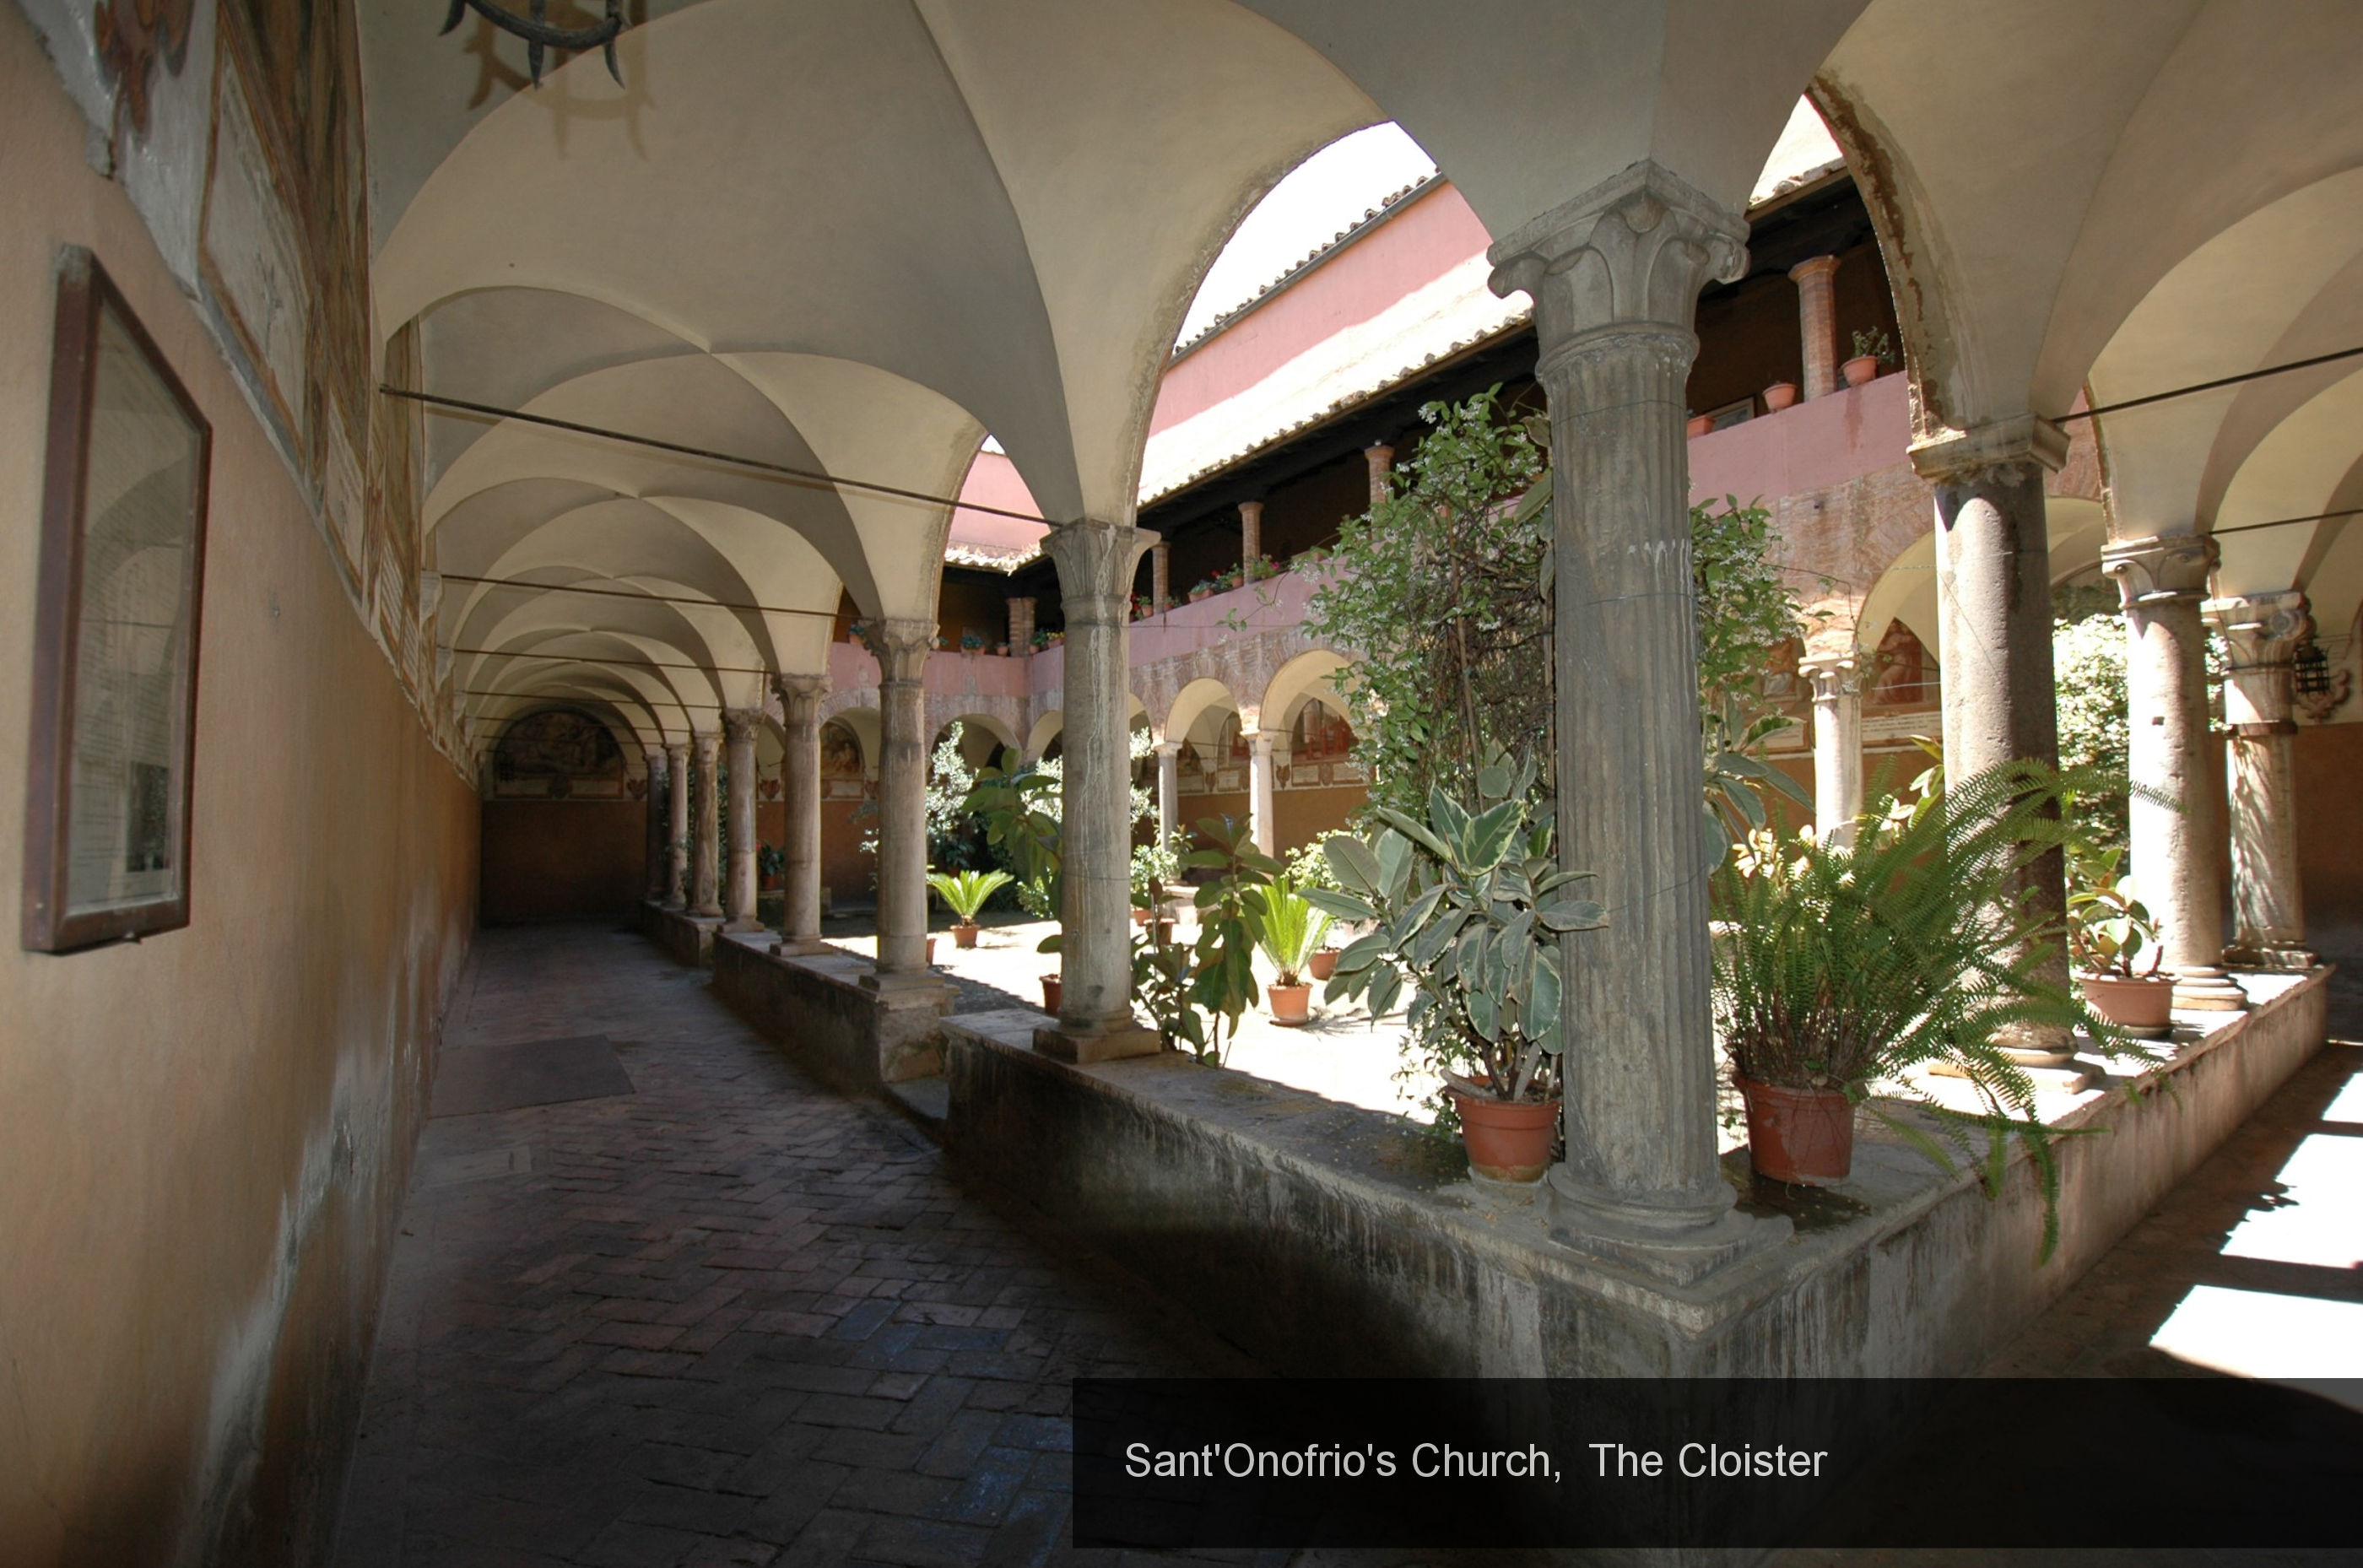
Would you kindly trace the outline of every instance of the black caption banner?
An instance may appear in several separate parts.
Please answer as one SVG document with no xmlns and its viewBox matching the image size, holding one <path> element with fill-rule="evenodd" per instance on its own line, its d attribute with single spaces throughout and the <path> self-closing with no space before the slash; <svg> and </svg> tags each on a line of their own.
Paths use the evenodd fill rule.
<svg viewBox="0 0 2363 1568">
<path fill-rule="evenodd" d="M 2055 1380 L 1079 1380 L 1075 1385 L 1074 1541 L 1081 1548 L 1582 1547 L 2333 1548 L 2363 1542 L 2363 1383 L 2327 1389 L 2346 1399 L 2239 1379 Z"/>
</svg>

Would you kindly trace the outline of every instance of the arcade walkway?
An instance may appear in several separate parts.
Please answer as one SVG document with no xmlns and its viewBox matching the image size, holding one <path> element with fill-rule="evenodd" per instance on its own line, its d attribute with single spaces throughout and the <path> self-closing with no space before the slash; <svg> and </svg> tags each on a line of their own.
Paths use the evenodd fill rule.
<svg viewBox="0 0 2363 1568">
<path fill-rule="evenodd" d="M 435 1107 L 410 1183 L 335 1561 L 343 1568 L 507 1568 L 1035 1562 L 1054 1546 L 1066 1517 L 1068 1379 L 1244 1368 L 1099 1262 L 1020 1229 L 954 1185 L 936 1147 L 892 1116 L 830 1094 L 786 1062 L 707 993 L 703 973 L 677 968 L 635 935 L 579 926 L 483 931 L 453 1018 Z M 596 1095 L 496 1110 L 478 1108 L 576 1093 Z"/>
</svg>

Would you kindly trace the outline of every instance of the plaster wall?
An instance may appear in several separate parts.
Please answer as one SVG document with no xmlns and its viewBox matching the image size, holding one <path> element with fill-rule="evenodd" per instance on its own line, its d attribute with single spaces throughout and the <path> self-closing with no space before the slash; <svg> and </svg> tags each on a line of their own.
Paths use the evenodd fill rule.
<svg viewBox="0 0 2363 1568">
<path fill-rule="evenodd" d="M 194 767 L 192 925 L 141 941 L 52 957 L 0 946 L 0 1561 L 16 1567 L 317 1562 L 357 1419 L 379 1289 L 447 1005 L 469 946 L 476 876 L 475 796 L 439 755 L 349 602 L 309 509 L 127 197 L 85 161 L 86 129 L 16 6 L 0 6 L 0 125 L 9 217 L 0 227 L 0 728 L 15 760 L 0 774 L 0 885 L 20 883 L 23 771 L 56 256 L 69 243 L 95 250 L 213 425 L 214 442 Z"/>
<path fill-rule="evenodd" d="M 2363 778 L 2363 722 L 2302 727 L 2292 739 L 2299 830 L 2299 859 L 2310 940 L 2345 961 L 2363 956 L 2363 825 L 2357 825 L 2357 778 Z"/>
</svg>

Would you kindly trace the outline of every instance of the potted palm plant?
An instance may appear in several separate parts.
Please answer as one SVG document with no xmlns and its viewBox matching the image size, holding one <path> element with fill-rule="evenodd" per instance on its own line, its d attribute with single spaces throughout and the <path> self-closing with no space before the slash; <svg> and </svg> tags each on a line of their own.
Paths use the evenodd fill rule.
<svg viewBox="0 0 2363 1568">
<path fill-rule="evenodd" d="M 2135 895 L 2132 878 L 2117 874 L 2123 850 L 2080 843 L 2070 849 L 2066 939 L 2080 986 L 2088 1004 L 2106 1020 L 2136 1038 L 2161 1039 L 2170 1034 L 2173 980 L 2157 973 L 2163 957 L 2156 922 Z M 2136 961 L 2146 952 L 2148 962 L 2137 969 Z"/>
<path fill-rule="evenodd" d="M 1284 873 L 1249 893 L 1261 914 L 1256 942 L 1277 973 L 1266 989 L 1274 1023 L 1297 1028 L 1309 1021 L 1311 989 L 1308 974 L 1309 957 L 1325 938 L 1331 919 L 1295 889 Z"/>
<path fill-rule="evenodd" d="M 2091 778 L 2015 761 L 1947 786 L 1931 773 L 1918 800 L 1875 802 L 1850 845 L 1756 832 L 1714 875 L 1718 932 L 1713 956 L 1716 1020 L 1747 1116 L 1750 1159 L 1758 1173 L 1781 1182 L 1831 1185 L 1849 1174 L 1856 1110 L 1875 1116 L 1948 1169 L 1951 1162 L 1926 1125 L 1980 1152 L 1994 1172 L 2012 1136 L 2030 1149 L 2046 1194 L 2047 1231 L 2056 1232 L 2056 1176 L 2031 1081 L 2005 1049 L 2023 1031 L 2096 1027 L 2073 995 L 2041 974 L 2061 935 L 2058 922 L 2021 896 L 2021 873 L 2069 836 L 2056 809 L 2063 793 L 2091 786 Z M 1938 1065 L 1982 1102 L 1976 1113 L 1947 1108 L 1919 1095 L 1909 1074 Z M 1897 1115 L 1870 1095 L 1917 1100 L 1918 1117 Z"/>
<path fill-rule="evenodd" d="M 967 870 L 952 873 L 930 872 L 926 883 L 956 916 L 952 930 L 957 948 L 965 950 L 976 947 L 979 929 L 976 917 L 991 896 L 1015 880 L 1008 873 L 997 869 L 986 871 Z"/>
<path fill-rule="evenodd" d="M 1292 888 L 1307 895 L 1315 888 L 1337 890 L 1337 884 L 1322 844 L 1310 842 L 1287 859 L 1286 877 Z M 1313 983 L 1325 984 L 1333 977 L 1340 950 L 1334 940 L 1334 921 L 1325 915 L 1312 951 L 1307 955 L 1305 970 Z"/>
<path fill-rule="evenodd" d="M 1571 885 L 1588 873 L 1562 871 L 1551 855 L 1551 810 L 1533 798 L 1535 764 L 1514 767 L 1500 753 L 1478 773 L 1474 811 L 1433 789 L 1426 823 L 1387 807 L 1377 812 L 1383 827 L 1367 839 L 1334 836 L 1324 845 L 1339 888 L 1306 890 L 1304 897 L 1336 919 L 1370 923 L 1370 931 L 1343 950 L 1325 998 L 1366 996 L 1373 1018 L 1390 1013 L 1407 989 L 1413 993 L 1406 1020 L 1455 1062 L 1443 1075 L 1459 1114 L 1472 1172 L 1494 1181 L 1530 1183 L 1541 1179 L 1549 1163 L 1560 1102 L 1562 1037 L 1560 933 L 1600 928 L 1607 918 L 1600 904 L 1572 896 Z"/>
</svg>

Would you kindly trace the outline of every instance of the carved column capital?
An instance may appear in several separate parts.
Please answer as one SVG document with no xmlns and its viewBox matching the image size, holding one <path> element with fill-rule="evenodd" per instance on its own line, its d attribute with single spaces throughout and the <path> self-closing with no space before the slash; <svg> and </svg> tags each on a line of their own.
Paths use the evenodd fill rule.
<svg viewBox="0 0 2363 1568">
<path fill-rule="evenodd" d="M 818 674 L 779 674 L 772 677 L 772 687 L 782 705 L 783 723 L 788 726 L 810 725 L 817 722 L 819 706 L 830 690 L 827 676 Z"/>
<path fill-rule="evenodd" d="M 2043 473 L 2057 472 L 2066 462 L 2069 439 L 2058 425 L 2030 413 L 1961 429 L 1944 429 L 1914 439 L 1907 450 L 1916 474 L 1932 484 L 1959 483 L 1993 470 L 2032 464 Z"/>
<path fill-rule="evenodd" d="M 917 684 L 923 679 L 925 665 L 937 630 L 935 622 L 916 618 L 876 619 L 865 623 L 862 640 L 880 664 L 882 684 Z"/>
<path fill-rule="evenodd" d="M 2202 616 L 2227 639 L 2232 662 L 2224 686 L 2224 717 L 2233 729 L 2243 736 L 2289 732 L 2294 730 L 2292 679 L 2294 654 L 2314 630 L 2305 595 L 2295 591 L 2212 598 L 2202 606 Z"/>
<path fill-rule="evenodd" d="M 1858 651 L 1809 655 L 1799 660 L 1798 673 L 1809 683 L 1814 701 L 1823 702 L 1859 694 L 1860 659 Z"/>
<path fill-rule="evenodd" d="M 735 745 L 744 739 L 752 739 L 758 732 L 765 716 L 760 708 L 740 708 L 733 707 L 721 710 L 721 717 L 726 739 Z"/>
<path fill-rule="evenodd" d="M 1734 282 L 1744 274 L 1747 228 L 1744 220 L 1654 161 L 1643 161 L 1500 239 L 1490 250 L 1492 289 L 1499 295 L 1521 289 L 1532 295 L 1545 362 L 1582 350 L 1593 336 L 1647 328 L 1689 339 L 1698 291 L 1709 281 Z"/>
<path fill-rule="evenodd" d="M 1065 618 L 1070 635 L 1083 625 L 1123 626 L 1127 622 L 1134 578 L 1140 557 L 1159 537 L 1155 533 L 1126 525 L 1088 519 L 1054 528 L 1042 540 L 1042 549 L 1057 568 Z"/>
<path fill-rule="evenodd" d="M 2217 547 L 2212 538 L 2197 535 L 2171 535 L 2109 542 L 2102 549 L 2102 572 L 2118 584 L 2124 609 L 2129 611 L 2176 603 L 2198 604 L 2205 596 L 2208 576 L 2217 558 Z"/>
</svg>

